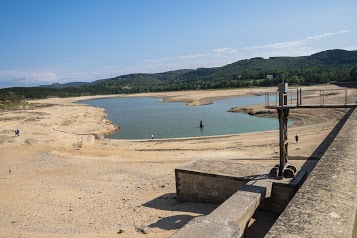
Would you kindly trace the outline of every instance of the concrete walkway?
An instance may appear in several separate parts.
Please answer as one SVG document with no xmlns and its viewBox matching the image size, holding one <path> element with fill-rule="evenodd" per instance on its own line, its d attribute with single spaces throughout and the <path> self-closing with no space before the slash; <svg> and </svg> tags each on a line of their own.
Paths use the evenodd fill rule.
<svg viewBox="0 0 357 238">
<path fill-rule="evenodd" d="M 341 238 L 356 237 L 357 186 L 357 110 L 351 109 L 340 123 L 338 130 L 341 129 L 311 174 L 269 232 L 265 237 L 274 238 L 280 237 L 285 238 L 318 237 L 335 237 Z"/>
</svg>

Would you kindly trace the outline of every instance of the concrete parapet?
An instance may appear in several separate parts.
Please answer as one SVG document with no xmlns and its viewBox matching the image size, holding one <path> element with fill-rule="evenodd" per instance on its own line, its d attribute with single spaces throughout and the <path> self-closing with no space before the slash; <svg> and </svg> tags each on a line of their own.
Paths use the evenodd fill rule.
<svg viewBox="0 0 357 238">
<path fill-rule="evenodd" d="M 240 190 L 233 195 L 209 215 L 198 217 L 192 220 L 176 233 L 171 238 L 185 238 L 189 237 L 202 238 L 212 237 L 219 238 L 242 237 L 247 223 L 252 216 L 262 200 L 270 196 L 272 185 L 271 181 L 253 181 L 241 187 Z"/>
<path fill-rule="evenodd" d="M 306 181 L 270 230 L 266 237 L 270 238 L 307 237 L 334 237 L 338 238 L 357 237 L 356 231 L 357 191 L 357 162 L 356 158 L 357 152 L 357 115 L 352 108 L 348 113 L 342 128 L 312 172 Z"/>
<path fill-rule="evenodd" d="M 227 175 L 215 174 L 208 173 L 185 169 L 183 168 L 181 169 L 175 169 L 176 184 L 176 188 L 177 200 L 181 202 L 202 202 L 218 204 L 222 203 L 230 197 L 249 181 L 249 180 L 239 177 L 235 177 Z"/>
<path fill-rule="evenodd" d="M 264 181 L 272 183 L 272 193 L 270 197 L 262 202 L 258 208 L 280 214 L 285 208 L 306 178 L 307 174 L 304 170 L 298 172 L 295 178 L 290 179 L 278 180 L 269 177 L 267 173 L 275 164 L 263 163 L 255 163 L 253 167 L 248 167 L 251 165 L 233 161 L 211 161 L 203 160 L 175 169 L 176 183 L 176 188 L 177 200 L 181 202 L 205 202 L 217 204 L 221 204 L 229 198 L 250 181 Z M 212 172 L 207 168 L 207 164 L 218 170 L 221 169 L 227 173 Z M 230 171 L 226 168 L 234 168 L 234 172 Z"/>
</svg>

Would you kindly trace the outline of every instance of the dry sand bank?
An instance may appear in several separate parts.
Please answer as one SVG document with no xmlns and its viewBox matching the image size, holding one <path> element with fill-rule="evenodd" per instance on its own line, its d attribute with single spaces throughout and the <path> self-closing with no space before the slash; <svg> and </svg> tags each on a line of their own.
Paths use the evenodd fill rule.
<svg viewBox="0 0 357 238">
<path fill-rule="evenodd" d="M 52 106 L 26 110 L 0 113 L 0 164 L 0 237 L 168 237 L 192 218 L 212 211 L 216 205 L 189 203 L 176 203 L 175 196 L 174 168 L 197 159 L 233 160 L 250 158 L 266 160 L 278 160 L 278 132 L 274 131 L 202 138 L 173 139 L 136 141 L 130 140 L 111 140 L 101 137 L 117 129 L 107 120 L 103 109 L 72 103 L 76 101 L 103 96 L 62 99 L 57 98 L 35 101 L 39 103 L 46 103 Z M 289 156 L 309 157 L 343 115 L 343 110 L 331 110 L 327 112 L 306 113 L 303 119 L 309 123 L 300 123 L 289 130 L 290 135 L 298 134 L 301 140 L 296 144 L 291 136 Z M 127 97 L 160 97 L 167 101 L 182 101 L 192 105 L 210 103 L 215 99 L 262 93 L 276 88 L 260 88 L 256 89 L 196 91 L 135 94 Z M 141 225 L 151 227 L 151 233 L 143 235 L 134 228 Z M 20 136 L 16 137 L 14 133 L 15 128 L 20 130 Z M 254 106 L 258 111 L 260 106 Z"/>
</svg>

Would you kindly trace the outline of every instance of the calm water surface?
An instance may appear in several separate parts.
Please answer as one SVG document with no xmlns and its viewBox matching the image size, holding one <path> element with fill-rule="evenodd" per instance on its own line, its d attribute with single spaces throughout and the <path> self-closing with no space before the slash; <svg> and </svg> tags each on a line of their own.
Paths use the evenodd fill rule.
<svg viewBox="0 0 357 238">
<path fill-rule="evenodd" d="M 108 138 L 121 139 L 150 139 L 152 134 L 155 139 L 162 138 L 174 138 L 204 136 L 232 134 L 278 129 L 278 119 L 256 117 L 245 114 L 227 112 L 230 108 L 240 106 L 264 103 L 264 96 L 248 96 L 222 100 L 218 100 L 209 105 L 195 106 L 186 106 L 185 103 L 177 102 L 163 103 L 161 98 L 113 98 L 89 100 L 80 102 L 82 104 L 87 104 L 92 106 L 104 108 L 109 115 L 107 118 L 122 129 L 108 136 Z M 204 128 L 199 128 L 200 120 L 203 120 Z"/>
</svg>

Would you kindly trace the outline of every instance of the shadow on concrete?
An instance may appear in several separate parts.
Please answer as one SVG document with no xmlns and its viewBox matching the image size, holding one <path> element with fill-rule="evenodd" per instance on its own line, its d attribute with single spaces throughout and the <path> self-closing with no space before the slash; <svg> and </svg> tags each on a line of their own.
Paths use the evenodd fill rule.
<svg viewBox="0 0 357 238">
<path fill-rule="evenodd" d="M 143 204 L 143 206 L 156 209 L 170 211 L 189 212 L 198 214 L 202 215 L 206 215 L 210 213 L 219 206 L 216 204 L 203 203 L 193 202 L 177 202 L 176 199 L 176 193 L 166 193 L 150 201 Z"/>
<path fill-rule="evenodd" d="M 245 238 L 261 238 L 265 237 L 265 236 L 271 228 L 279 216 L 275 214 L 270 212 L 263 211 L 258 209 L 253 215 L 251 220 L 245 230 L 244 235 Z"/>
<path fill-rule="evenodd" d="M 197 214 L 196 216 L 186 215 L 186 214 L 163 217 L 155 223 L 148 225 L 149 227 L 154 228 L 160 228 L 166 230 L 172 230 L 179 229 L 192 219 L 197 216 L 202 215 L 208 215 L 219 206 L 215 204 L 192 202 L 176 202 L 176 193 L 166 193 L 150 201 L 143 204 L 143 206 L 162 210 L 171 211 L 183 212 L 188 212 Z"/>
<path fill-rule="evenodd" d="M 192 219 L 194 218 L 194 216 L 186 215 L 175 215 L 173 216 L 165 217 L 152 224 L 149 225 L 150 228 L 158 228 L 166 230 L 174 230 L 179 229 L 182 227 Z"/>
<path fill-rule="evenodd" d="M 246 179 L 250 181 L 254 181 L 266 179 L 271 178 L 269 175 L 270 174 L 258 174 L 260 175 L 255 175 L 245 176 L 244 179 Z"/>
<path fill-rule="evenodd" d="M 313 169 L 325 153 L 326 151 L 335 139 L 344 125 L 355 110 L 355 108 L 352 108 L 348 110 L 348 111 L 341 119 L 331 131 L 320 144 L 310 156 L 306 161 L 301 168 L 301 170 L 305 170 L 310 174 Z"/>
</svg>

